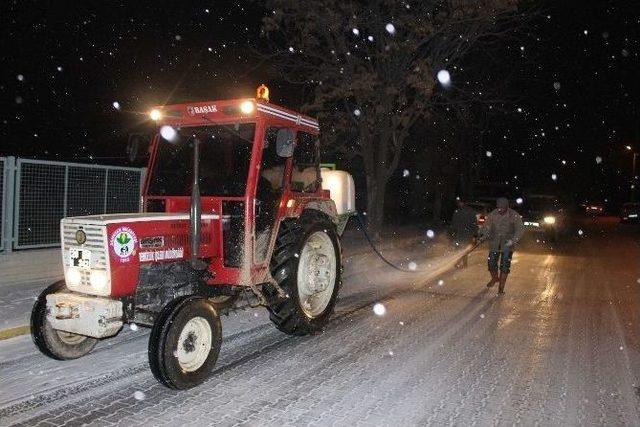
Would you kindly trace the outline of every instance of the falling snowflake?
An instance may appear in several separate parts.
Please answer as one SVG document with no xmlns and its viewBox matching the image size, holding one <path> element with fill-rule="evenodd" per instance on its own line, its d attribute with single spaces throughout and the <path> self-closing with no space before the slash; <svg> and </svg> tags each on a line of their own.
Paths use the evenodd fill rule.
<svg viewBox="0 0 640 427">
<path fill-rule="evenodd" d="M 409 176 L 410 174 L 409 170 L 405 169 L 404 169 L 402 174 L 405 178 Z"/>
<path fill-rule="evenodd" d="M 391 23 L 387 23 L 385 27 L 386 31 L 390 34 L 395 34 L 396 28 L 395 30 L 395 26 Z"/>
<path fill-rule="evenodd" d="M 480 318 L 483 319 L 485 318 L 485 315 L 484 314 L 480 314 Z"/>
<path fill-rule="evenodd" d="M 560 89 L 561 87 L 561 86 L 560 82 L 555 82 L 554 81 L 553 86 L 556 91 Z"/>
<path fill-rule="evenodd" d="M 394 353 L 393 351 L 389 351 L 388 353 L 391 357 L 392 355 L 393 357 Z"/>
<path fill-rule="evenodd" d="M 426 234 L 428 238 L 433 239 L 435 235 L 434 231 L 430 229 L 428 230 L 427 230 Z"/>
<path fill-rule="evenodd" d="M 524 46 L 520 46 L 520 50 L 523 51 L 525 50 L 525 47 Z"/>
<path fill-rule="evenodd" d="M 602 161 L 602 157 L 598 156 L 595 159 L 597 164 L 600 164 Z"/>
<path fill-rule="evenodd" d="M 444 284 L 444 280 L 440 279 L 437 284 L 439 285 L 437 286 L 443 286 Z"/>
<path fill-rule="evenodd" d="M 450 73 L 446 70 L 439 70 L 437 74 L 437 78 L 440 83 L 444 86 L 446 86 L 450 85 L 451 81 Z"/>
<path fill-rule="evenodd" d="M 486 151 L 486 156 L 490 158 L 491 156 L 492 158 L 492 152 L 490 151 Z"/>
<path fill-rule="evenodd" d="M 374 40 L 373 36 L 370 35 L 367 37 L 368 41 L 373 42 Z"/>
<path fill-rule="evenodd" d="M 584 234 L 582 229 L 579 229 L 578 231 L 578 235 L 582 236 Z"/>
<path fill-rule="evenodd" d="M 583 31 L 584 35 L 588 35 L 588 30 L 584 29 L 586 30 Z"/>
<path fill-rule="evenodd" d="M 166 125 L 161 127 L 160 132 L 161 136 L 166 140 L 169 141 L 173 141 L 175 140 L 177 136 L 177 132 L 176 131 L 173 127 Z"/>
<path fill-rule="evenodd" d="M 135 391 L 133 395 L 133 396 L 136 400 L 141 401 L 145 399 L 145 393 L 141 391 Z"/>
<path fill-rule="evenodd" d="M 361 111 L 359 109 L 355 109 L 353 112 L 353 114 L 357 117 L 359 117 L 361 115 Z"/>
<path fill-rule="evenodd" d="M 519 197 L 516 200 L 516 204 L 521 205 L 523 202 L 523 198 Z"/>
<path fill-rule="evenodd" d="M 121 106 L 119 102 L 118 101 L 114 101 L 112 104 L 113 108 L 119 111 L 121 110 Z"/>
<path fill-rule="evenodd" d="M 182 40 L 182 36 L 180 35 L 175 35 L 175 39 L 176 41 L 180 41 Z"/>
<path fill-rule="evenodd" d="M 354 35 L 359 36 L 360 33 L 358 28 L 353 28 L 352 31 Z"/>
<path fill-rule="evenodd" d="M 63 71 L 63 67 L 61 66 L 57 66 L 56 70 L 57 68 L 57 72 L 58 70 L 59 72 Z"/>
<path fill-rule="evenodd" d="M 518 113 L 522 113 L 523 109 L 519 107 L 518 106 L 517 111 Z"/>
<path fill-rule="evenodd" d="M 415 271 L 417 267 L 417 264 L 415 262 L 411 261 L 412 262 L 409 262 L 408 266 L 409 270 Z"/>
<path fill-rule="evenodd" d="M 17 78 L 17 80 L 22 82 L 23 80 L 24 82 L 24 75 L 20 74 L 18 74 L 16 78 Z"/>
<path fill-rule="evenodd" d="M 375 314 L 379 316 L 383 316 L 386 312 L 386 309 L 384 305 L 380 303 L 376 303 L 373 307 L 373 310 Z"/>
<path fill-rule="evenodd" d="M 137 331 L 138 329 L 138 325 L 134 323 L 131 323 L 129 326 L 130 330 L 133 331 Z"/>
<path fill-rule="evenodd" d="M 404 322 L 403 321 L 399 321 L 399 325 L 403 326 L 404 324 Z M 639 282 L 640 284 L 640 279 L 638 280 Z"/>
<path fill-rule="evenodd" d="M 551 179 L 555 181 L 557 180 L 557 174 L 553 173 L 552 175 L 551 173 Z"/>
<path fill-rule="evenodd" d="M 288 50 L 293 53 L 294 51 L 294 49 L 291 45 Z"/>
</svg>

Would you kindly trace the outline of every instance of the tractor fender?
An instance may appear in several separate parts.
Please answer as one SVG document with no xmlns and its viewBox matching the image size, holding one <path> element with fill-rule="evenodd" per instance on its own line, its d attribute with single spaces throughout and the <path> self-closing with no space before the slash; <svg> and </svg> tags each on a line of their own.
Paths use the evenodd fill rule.
<svg viewBox="0 0 640 427">
<path fill-rule="evenodd" d="M 328 216 L 335 225 L 338 221 L 338 216 L 336 206 L 334 201 L 330 199 L 314 198 L 305 199 L 297 199 L 294 208 L 289 211 L 284 217 L 295 218 L 300 217 L 305 210 L 313 209 L 321 212 Z"/>
</svg>

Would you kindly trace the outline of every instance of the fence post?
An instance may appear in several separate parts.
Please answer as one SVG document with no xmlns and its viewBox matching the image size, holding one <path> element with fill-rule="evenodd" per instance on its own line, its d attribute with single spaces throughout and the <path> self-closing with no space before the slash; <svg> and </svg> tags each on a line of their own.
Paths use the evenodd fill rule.
<svg viewBox="0 0 640 427">
<path fill-rule="evenodd" d="M 67 216 L 67 212 L 68 204 L 67 205 L 68 198 L 67 200 L 68 192 L 68 186 L 69 170 L 69 166 L 65 164 L 64 188 L 63 199 L 63 218 Z"/>
<path fill-rule="evenodd" d="M 14 193 L 16 190 L 15 186 L 16 170 L 16 161 L 15 157 L 7 156 L 4 161 L 4 188 L 3 195 L 4 199 L 2 208 L 3 210 L 0 214 L 3 222 L 2 227 L 2 235 L 0 239 L 2 239 L 4 253 L 12 253 L 14 237 L 14 204 L 15 200 Z"/>
<path fill-rule="evenodd" d="M 143 212 L 144 210 L 143 200 L 145 183 L 146 178 L 147 168 L 146 167 L 141 169 L 140 174 L 140 179 L 139 200 L 139 212 Z"/>
<path fill-rule="evenodd" d="M 107 205 L 108 187 L 109 169 L 107 168 L 105 172 L 104 192 L 103 205 L 102 215 L 107 213 Z"/>
</svg>

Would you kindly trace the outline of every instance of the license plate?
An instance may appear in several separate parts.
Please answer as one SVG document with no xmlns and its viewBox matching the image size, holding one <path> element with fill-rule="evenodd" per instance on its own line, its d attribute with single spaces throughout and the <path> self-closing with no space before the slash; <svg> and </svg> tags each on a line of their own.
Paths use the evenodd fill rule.
<svg viewBox="0 0 640 427">
<path fill-rule="evenodd" d="M 91 266 L 91 252 L 90 250 L 74 248 L 70 248 L 69 253 L 69 265 L 71 266 L 80 268 L 85 270 L 89 270 Z"/>
<path fill-rule="evenodd" d="M 631 218 L 637 218 L 638 216 L 638 214 L 629 214 L 628 217 Z"/>
<path fill-rule="evenodd" d="M 529 222 L 525 221 L 524 224 L 525 226 L 529 226 L 538 227 L 541 225 L 537 222 Z"/>
</svg>

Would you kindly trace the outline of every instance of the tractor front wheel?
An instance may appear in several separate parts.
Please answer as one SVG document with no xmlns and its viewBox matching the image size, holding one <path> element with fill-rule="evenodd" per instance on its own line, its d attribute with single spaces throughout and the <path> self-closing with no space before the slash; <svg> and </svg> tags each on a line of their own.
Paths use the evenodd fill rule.
<svg viewBox="0 0 640 427">
<path fill-rule="evenodd" d="M 216 363 L 220 348 L 222 339 L 220 318 L 214 307 L 204 298 L 192 296 L 178 298 L 162 310 L 155 322 L 149 339 L 148 354 L 150 367 L 156 379 L 169 388 L 178 389 L 186 389 L 196 386 L 206 380 Z"/>
<path fill-rule="evenodd" d="M 55 293 L 66 290 L 66 286 L 64 281 L 60 281 L 51 285 L 40 294 L 32 310 L 30 321 L 32 339 L 37 348 L 45 355 L 54 359 L 61 360 L 67 360 L 79 358 L 89 353 L 96 345 L 99 339 L 73 333 L 53 329 L 47 319 L 46 302 L 46 296 Z"/>
<path fill-rule="evenodd" d="M 269 303 L 270 318 L 278 329 L 291 335 L 305 335 L 319 330 L 328 322 L 336 303 L 340 282 L 341 259 L 337 233 L 334 224 L 322 213 L 308 212 L 296 220 L 290 220 L 282 223 L 271 262 L 271 272 L 273 277 L 287 294 L 286 298 L 279 297 L 273 286 L 267 284 L 264 288 L 271 302 Z"/>
</svg>

